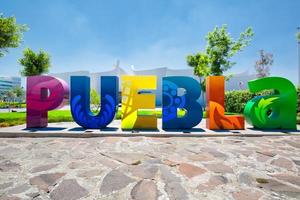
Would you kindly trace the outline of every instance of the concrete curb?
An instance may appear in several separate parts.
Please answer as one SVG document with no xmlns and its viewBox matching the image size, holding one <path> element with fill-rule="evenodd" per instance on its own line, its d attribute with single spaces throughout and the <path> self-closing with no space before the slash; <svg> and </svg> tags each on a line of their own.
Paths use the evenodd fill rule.
<svg viewBox="0 0 300 200">
<path fill-rule="evenodd" d="M 25 132 L 27 133 L 21 132 L 0 132 L 0 138 L 11 138 L 24 137 L 35 138 L 52 137 L 75 138 L 82 138 L 105 137 L 159 137 L 157 138 L 178 137 L 186 138 L 195 137 L 233 137 L 231 136 L 238 137 L 253 137 L 274 136 L 272 137 L 281 136 L 300 136 L 300 133 L 200 133 L 202 134 L 196 133 L 116 133 L 87 133 L 89 132 L 81 133 L 75 133 L 70 132 L 66 133 L 50 132 Z"/>
</svg>

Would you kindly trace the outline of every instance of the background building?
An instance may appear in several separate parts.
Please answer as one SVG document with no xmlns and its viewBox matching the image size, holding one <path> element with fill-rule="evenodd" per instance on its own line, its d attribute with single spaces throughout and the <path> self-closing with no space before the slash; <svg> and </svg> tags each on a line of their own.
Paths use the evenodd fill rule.
<svg viewBox="0 0 300 200">
<path fill-rule="evenodd" d="M 12 89 L 16 87 L 21 87 L 21 78 L 19 77 L 12 77 L 4 76 L 0 76 L 0 92 L 1 94 Z"/>
<path fill-rule="evenodd" d="M 197 80 L 199 80 L 199 78 L 193 75 L 193 68 L 179 69 L 172 69 L 165 67 L 150 69 L 136 69 L 133 67 L 127 72 L 123 69 L 117 65 L 112 69 L 108 71 L 93 73 L 86 71 L 81 71 L 61 73 L 49 74 L 51 75 L 60 78 L 64 80 L 70 85 L 70 76 L 89 76 L 90 80 L 91 88 L 95 89 L 100 92 L 101 85 L 100 80 L 100 76 L 112 76 L 133 75 L 153 75 L 157 76 L 157 88 L 154 92 L 156 95 L 156 106 L 161 106 L 162 96 L 162 77 L 169 76 L 187 76 L 192 77 Z M 242 72 L 244 73 L 235 74 L 230 80 L 225 83 L 225 88 L 228 92 L 228 90 L 239 90 L 248 88 L 247 83 L 249 80 L 256 79 L 256 76 L 247 72 Z M 202 96 L 199 98 L 199 102 L 203 105 L 204 104 Z M 119 89 L 121 92 L 121 79 L 119 82 Z"/>
</svg>

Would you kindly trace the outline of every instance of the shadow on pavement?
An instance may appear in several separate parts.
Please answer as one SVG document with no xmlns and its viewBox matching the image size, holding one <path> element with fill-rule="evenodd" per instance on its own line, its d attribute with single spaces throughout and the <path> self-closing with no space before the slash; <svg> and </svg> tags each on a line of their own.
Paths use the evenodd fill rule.
<svg viewBox="0 0 300 200">
<path fill-rule="evenodd" d="M 23 130 L 31 132 L 42 131 L 61 131 L 66 129 L 67 128 L 59 127 L 46 127 L 42 128 L 25 128 L 21 130 Z"/>
<path fill-rule="evenodd" d="M 74 127 L 76 128 L 72 128 L 67 131 L 71 131 L 86 132 L 91 132 L 100 130 L 101 131 L 105 131 L 103 132 L 108 131 L 106 132 L 112 131 L 116 131 L 120 128 L 114 127 L 108 127 L 100 129 L 87 129 L 80 127 Z"/>
<path fill-rule="evenodd" d="M 221 132 L 231 132 L 231 130 L 211 130 L 209 131 L 218 132 L 216 133 Z"/>
<path fill-rule="evenodd" d="M 127 129 L 122 129 L 123 132 L 140 133 L 138 132 L 160 132 L 160 130 L 158 129 L 147 129 L 149 130 L 145 129 L 133 129 L 135 130 Z"/>
<path fill-rule="evenodd" d="M 291 132 L 298 132 L 299 134 L 300 130 L 293 130 L 279 129 L 262 129 L 252 128 L 248 128 L 249 130 L 263 132 L 272 132 L 283 133 L 287 133 L 287 134 Z"/>
<path fill-rule="evenodd" d="M 193 128 L 191 129 L 164 129 L 165 132 L 180 132 L 184 133 L 199 132 L 205 132 L 205 130 L 201 128 Z"/>
<path fill-rule="evenodd" d="M 100 129 L 100 131 L 116 131 L 120 128 L 114 127 L 108 127 Z"/>
<path fill-rule="evenodd" d="M 74 127 L 76 128 L 72 128 L 67 131 L 78 131 L 83 132 L 87 130 L 87 129 L 80 127 Z"/>
</svg>

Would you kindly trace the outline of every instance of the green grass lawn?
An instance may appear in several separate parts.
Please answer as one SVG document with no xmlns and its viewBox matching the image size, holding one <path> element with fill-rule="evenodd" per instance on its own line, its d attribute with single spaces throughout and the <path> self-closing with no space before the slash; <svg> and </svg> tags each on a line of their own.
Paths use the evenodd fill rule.
<svg viewBox="0 0 300 200">
<path fill-rule="evenodd" d="M 26 123 L 26 113 L 24 112 L 12 112 L 8 113 L 0 113 L 0 127 L 4 127 L 17 125 Z M 49 111 L 48 114 L 48 122 L 66 122 L 73 121 L 73 119 L 70 111 L 68 110 L 55 110 L 53 111 Z"/>
</svg>

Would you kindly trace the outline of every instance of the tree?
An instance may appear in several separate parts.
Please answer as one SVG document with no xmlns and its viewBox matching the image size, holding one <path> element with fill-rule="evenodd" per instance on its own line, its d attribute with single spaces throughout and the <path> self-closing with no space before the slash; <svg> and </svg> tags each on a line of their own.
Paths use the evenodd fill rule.
<svg viewBox="0 0 300 200">
<path fill-rule="evenodd" d="M 36 53 L 32 50 L 30 48 L 26 48 L 23 52 L 23 58 L 19 58 L 19 63 L 25 68 L 21 71 L 21 75 L 24 76 L 29 76 L 40 75 L 48 72 L 51 65 L 50 61 L 50 57 L 45 51 L 41 50 L 37 53 Z"/>
<path fill-rule="evenodd" d="M 24 97 L 25 93 L 24 89 L 22 87 L 18 86 L 14 88 L 12 89 L 14 90 L 12 90 L 14 94 L 17 99 L 17 102 L 18 100 L 20 104 L 21 103 Z"/>
<path fill-rule="evenodd" d="M 259 78 L 261 78 L 266 77 L 270 75 L 270 68 L 272 65 L 274 60 L 273 59 L 273 54 L 269 53 L 265 53 L 264 50 L 260 50 L 260 59 L 256 61 L 255 68 L 256 72 L 256 76 Z"/>
<path fill-rule="evenodd" d="M 189 66 L 193 67 L 194 71 L 194 75 L 199 77 L 202 91 L 204 91 L 206 90 L 205 85 L 205 77 L 209 76 L 209 75 L 211 72 L 210 68 L 208 67 L 209 65 L 209 56 L 204 53 L 196 53 L 195 55 L 191 55 L 187 56 L 187 62 Z"/>
<path fill-rule="evenodd" d="M 205 51 L 197 53 L 194 55 L 187 55 L 187 61 L 188 65 L 194 68 L 194 72 L 196 76 L 202 77 L 204 78 L 209 75 L 213 75 L 217 76 L 222 75 L 226 71 L 236 64 L 235 62 L 231 62 L 230 59 L 236 54 L 241 51 L 250 44 L 252 38 L 254 34 L 252 28 L 248 27 L 244 32 L 242 32 L 237 40 L 234 40 L 227 31 L 227 27 L 228 26 L 224 25 L 220 28 L 216 26 L 213 31 L 208 33 L 206 37 L 207 45 Z"/>
<path fill-rule="evenodd" d="M 299 43 L 300 41 L 300 30 L 297 34 L 297 39 Z"/>
<path fill-rule="evenodd" d="M 200 78 L 201 87 L 204 94 L 206 86 L 205 81 L 206 77 L 212 75 L 217 76 L 224 75 L 222 74 L 236 64 L 230 60 L 233 56 L 242 50 L 249 45 L 254 34 L 252 28 L 248 27 L 244 32 L 242 32 L 237 40 L 234 40 L 227 31 L 227 25 L 222 25 L 222 27 L 215 27 L 213 31 L 208 33 L 206 37 L 207 45 L 205 51 L 196 53 L 196 54 L 187 56 L 187 63 L 189 66 L 194 68 L 194 74 Z M 231 78 L 227 75 L 227 79 Z"/>
<path fill-rule="evenodd" d="M 11 17 L 5 18 L 0 12 L 0 57 L 2 57 L 7 53 L 9 48 L 14 48 L 18 47 L 22 40 L 23 33 L 28 30 L 26 25 L 21 25 L 16 23 L 16 19 L 15 17 Z"/>
<path fill-rule="evenodd" d="M 96 90 L 95 89 L 91 89 L 90 95 L 90 99 L 91 111 L 94 113 L 98 113 L 100 109 L 100 96 Z"/>
<path fill-rule="evenodd" d="M 12 89 L 9 89 L 11 90 L 7 90 L 5 93 L 6 98 L 7 96 L 7 101 L 13 102 L 13 100 L 15 97 L 15 95 Z"/>
<path fill-rule="evenodd" d="M 6 99 L 7 97 L 6 102 L 8 103 L 8 107 L 9 111 L 8 109 L 9 113 L 11 110 L 11 102 L 14 102 L 15 96 L 15 95 L 12 89 L 11 89 L 5 92 Z"/>
</svg>

